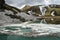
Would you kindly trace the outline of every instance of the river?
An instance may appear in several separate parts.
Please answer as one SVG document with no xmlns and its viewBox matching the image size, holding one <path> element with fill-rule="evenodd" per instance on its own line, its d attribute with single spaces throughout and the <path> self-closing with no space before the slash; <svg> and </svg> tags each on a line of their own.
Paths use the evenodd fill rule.
<svg viewBox="0 0 60 40">
<path fill-rule="evenodd" d="M 49 30 L 50 29 L 50 31 L 53 33 L 55 32 L 55 33 L 58 33 L 58 35 L 60 35 L 60 33 L 57 32 L 60 32 L 59 29 L 60 28 L 60 24 L 56 24 L 56 21 L 55 24 L 51 24 L 52 22 L 50 23 L 46 21 L 45 19 L 40 21 L 34 21 L 34 22 L 26 22 L 21 24 L 10 24 L 6 26 L 7 25 L 0 27 L 0 30 L 4 30 L 5 31 L 5 30 L 10 30 L 14 32 L 13 30 L 17 30 L 17 29 L 20 30 L 19 28 L 20 28 L 21 25 L 22 27 L 24 26 L 27 25 L 27 26 L 30 26 L 31 25 L 31 23 L 34 24 L 35 26 L 32 27 L 34 29 L 35 26 L 36 26 L 36 29 L 38 29 L 38 27 L 37 26 L 41 26 L 42 27 L 41 29 L 44 31 L 46 30 Z M 28 36 L 20 36 L 20 35 L 15 35 L 13 34 L 13 35 L 10 35 L 10 34 L 0 33 L 0 40 L 60 40 L 60 36 L 37 36 L 37 37 L 33 37 L 33 36 L 32 37 L 28 37 Z M 23 28 L 21 29 L 23 32 L 30 32 L 32 30 L 28 29 L 27 30 Z M 60 22 L 57 22 L 57 23 L 60 23 Z M 47 23 L 49 23 L 48 25 Z M 19 31 L 16 31 L 19 32 Z M 9 27 L 11 27 L 9 28 Z M 10 26 L 9 25 L 10 25 Z M 54 29 L 54 30 L 53 30 Z M 9 31 L 8 31 L 9 32 Z"/>
</svg>

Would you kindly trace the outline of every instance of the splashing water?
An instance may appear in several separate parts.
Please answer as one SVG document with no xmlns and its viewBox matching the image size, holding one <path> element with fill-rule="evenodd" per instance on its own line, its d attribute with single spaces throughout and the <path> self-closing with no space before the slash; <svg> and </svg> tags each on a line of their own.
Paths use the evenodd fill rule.
<svg viewBox="0 0 60 40">
<path fill-rule="evenodd" d="M 2 30 L 0 30 L 1 33 L 10 34 L 10 35 L 24 35 L 24 36 L 43 36 L 43 35 L 50 35 L 50 34 L 53 34 L 56 33 L 56 37 L 57 35 L 60 36 L 60 34 L 57 33 L 60 33 L 60 25 L 54 25 L 54 24 L 43 24 L 43 23 L 41 24 L 41 23 L 31 23 L 30 21 L 29 22 L 26 22 L 21 24 L 11 24 L 11 25 L 7 25 L 4 27 L 3 28 L 1 27 L 0 28 L 2 28 Z M 28 33 L 32 33 L 32 35 Z M 32 33 L 33 31 L 34 33 Z M 45 22 L 45 20 L 44 21 Z M 35 34 L 35 33 L 37 33 Z M 6 29 L 7 28 L 7 29 Z M 27 30 L 28 30 L 28 31 Z M 28 35 L 27 34 L 28 34 Z"/>
</svg>

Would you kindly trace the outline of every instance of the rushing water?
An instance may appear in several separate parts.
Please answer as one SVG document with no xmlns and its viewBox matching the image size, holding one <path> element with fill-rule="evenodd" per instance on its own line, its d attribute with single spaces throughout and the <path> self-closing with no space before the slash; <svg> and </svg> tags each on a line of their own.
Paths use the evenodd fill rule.
<svg viewBox="0 0 60 40">
<path fill-rule="evenodd" d="M 2 33 L 0 33 L 0 40 L 60 40 L 60 25 L 58 24 L 46 24 L 50 21 L 46 21 L 46 19 L 42 19 L 41 21 L 27 22 L 19 24 L 11 24 L 3 26 L 0 26 L 0 31 L 2 31 Z M 38 29 L 42 32 L 43 30 L 44 32 L 47 31 L 49 33 L 57 33 L 57 36 L 42 36 L 32 37 L 24 36 L 16 35 L 15 33 L 19 34 L 23 32 L 26 33 L 24 32 L 29 32 L 33 31 L 29 28 L 25 29 L 25 27 L 31 27 L 32 24 L 32 28 L 33 30 Z M 37 26 L 41 26 L 40 30 L 39 27 Z M 7 31 L 9 33 L 6 34 Z M 4 31 L 5 33 L 3 33 Z M 56 22 L 55 21 L 55 23 L 56 23 Z M 34 25 L 36 26 L 33 26 Z M 11 35 L 12 34 L 14 35 Z"/>
<path fill-rule="evenodd" d="M 36 37 L 32 37 L 22 36 L 12 35 L 4 34 L 0 34 L 0 40 L 60 40 L 60 37 L 56 36 L 57 37 L 53 36 L 44 36 Z M 16 27 L 16 26 L 15 25 L 15 27 Z M 23 30 L 23 29 L 22 28 L 22 30 Z"/>
</svg>

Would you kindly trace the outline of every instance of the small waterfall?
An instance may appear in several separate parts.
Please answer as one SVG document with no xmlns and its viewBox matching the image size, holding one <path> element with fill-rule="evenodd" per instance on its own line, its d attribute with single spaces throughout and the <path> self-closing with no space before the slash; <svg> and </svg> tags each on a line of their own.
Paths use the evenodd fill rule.
<svg viewBox="0 0 60 40">
<path fill-rule="evenodd" d="M 41 13 L 42 13 L 41 16 L 44 16 L 46 11 L 46 7 L 45 9 L 44 6 L 39 6 Z"/>
</svg>

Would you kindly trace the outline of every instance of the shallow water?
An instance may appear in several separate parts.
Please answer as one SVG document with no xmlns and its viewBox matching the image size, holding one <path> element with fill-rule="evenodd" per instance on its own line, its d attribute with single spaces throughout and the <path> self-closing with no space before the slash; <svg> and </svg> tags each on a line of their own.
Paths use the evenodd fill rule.
<svg viewBox="0 0 60 40">
<path fill-rule="evenodd" d="M 4 34 L 5 35 L 0 35 L 0 40 L 60 40 L 60 37 L 54 37 L 50 36 L 38 37 L 30 37 L 18 36 L 12 36 L 10 35 L 8 36 Z"/>
</svg>

